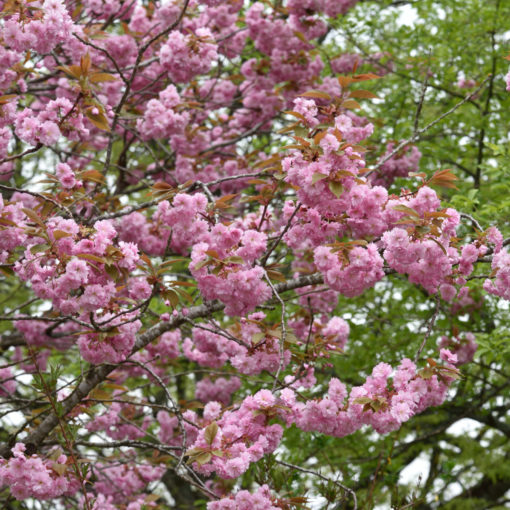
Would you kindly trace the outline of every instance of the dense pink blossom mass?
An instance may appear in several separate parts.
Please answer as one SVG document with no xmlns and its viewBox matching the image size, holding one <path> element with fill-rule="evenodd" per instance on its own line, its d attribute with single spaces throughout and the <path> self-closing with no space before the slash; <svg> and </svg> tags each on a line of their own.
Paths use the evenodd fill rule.
<svg viewBox="0 0 510 510">
<path fill-rule="evenodd" d="M 319 385 L 316 367 L 349 350 L 350 324 L 335 311 L 339 295 L 352 299 L 374 288 L 390 274 L 397 274 L 452 306 L 468 296 L 466 283 L 482 257 L 491 257 L 492 272 L 482 285 L 486 292 L 510 301 L 510 254 L 497 227 L 465 236 L 459 211 L 442 205 L 439 189 L 456 179 L 449 170 L 438 170 L 432 177 L 419 174 L 420 150 L 393 140 L 377 148 L 381 164 L 368 163 L 365 145 L 376 129 L 367 117 L 353 112 L 372 95 L 352 93 L 379 78 L 393 66 L 378 67 L 385 55 L 340 55 L 329 63 L 316 48 L 328 33 L 328 22 L 352 8 L 357 0 L 290 0 L 280 3 L 202 0 L 160 2 L 82 0 L 79 8 L 65 0 L 2 1 L 0 67 L 0 181 L 6 194 L 0 198 L 0 261 L 41 306 L 33 317 L 21 311 L 12 316 L 14 333 L 24 340 L 1 355 L 0 396 L 13 395 L 29 374 L 52 407 L 1 451 L 0 484 L 16 499 L 53 500 L 56 507 L 94 510 L 158 508 L 151 490 L 170 465 L 208 498 L 208 510 L 267 510 L 288 507 L 284 496 L 265 484 L 248 491 L 222 481 L 238 478 L 266 455 L 276 452 L 288 428 L 342 438 L 368 426 L 381 435 L 391 432 L 429 407 L 442 404 L 462 365 L 471 362 L 477 347 L 475 335 L 467 330 L 441 339 L 434 358 L 401 359 L 394 367 L 382 360 L 353 383 L 342 382 L 342 373 Z M 53 354 L 80 353 L 68 378 L 49 380 Z M 90 465 L 85 462 L 88 452 L 104 439 L 123 448 Z M 36 180 L 13 179 L 32 173 L 29 159 L 20 175 L 17 166 L 32 154 L 42 154 Z M 137 401 L 136 385 L 159 392 L 153 406 Z M 185 392 L 176 382 L 179 370 L 194 374 Z M 292 313 L 284 293 L 293 289 L 300 312 Z M 248 140 L 259 133 L 266 137 L 248 151 Z M 375 73 L 356 74 L 357 65 L 371 65 Z M 397 179 L 407 184 L 398 191 L 391 187 Z"/>
</svg>

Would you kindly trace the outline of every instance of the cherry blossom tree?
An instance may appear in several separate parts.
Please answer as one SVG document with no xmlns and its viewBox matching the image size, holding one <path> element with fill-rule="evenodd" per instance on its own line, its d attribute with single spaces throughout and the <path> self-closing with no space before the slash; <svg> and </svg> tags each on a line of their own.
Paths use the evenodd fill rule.
<svg viewBox="0 0 510 510">
<path fill-rule="evenodd" d="M 437 508 L 426 496 L 435 479 L 427 480 L 421 495 L 392 493 L 391 458 L 411 451 L 431 417 L 445 409 L 447 427 L 461 416 L 459 389 L 465 386 L 480 341 L 483 353 L 495 352 L 475 328 L 486 302 L 501 309 L 510 298 L 510 258 L 506 228 L 489 213 L 468 207 L 474 196 L 466 186 L 482 187 L 485 167 L 506 156 L 504 148 L 490 141 L 484 124 L 475 171 L 439 149 L 422 163 L 421 142 L 473 104 L 484 122 L 490 117 L 492 97 L 507 86 L 496 71 L 460 78 L 445 104 L 432 109 L 426 95 L 438 88 L 429 53 L 414 67 L 405 67 L 385 48 L 366 48 L 367 38 L 352 32 L 350 22 L 364 9 L 354 0 L 298 0 L 254 2 L 235 0 L 6 0 L 1 2 L 0 157 L 0 269 L 2 273 L 0 368 L 1 424 L 0 496 L 6 508 L 83 508 L 90 510 L 170 508 L 247 509 L 337 508 L 358 509 L 393 504 L 395 508 Z M 402 74 L 416 76 L 408 133 L 392 134 L 376 117 L 391 101 L 391 89 Z M 480 405 L 503 395 L 508 386 L 502 356 L 490 359 L 481 379 L 491 381 Z M 480 408 L 479 420 L 509 436 L 508 423 Z M 387 445 L 374 457 L 373 437 Z M 342 457 L 327 458 L 341 444 Z"/>
</svg>

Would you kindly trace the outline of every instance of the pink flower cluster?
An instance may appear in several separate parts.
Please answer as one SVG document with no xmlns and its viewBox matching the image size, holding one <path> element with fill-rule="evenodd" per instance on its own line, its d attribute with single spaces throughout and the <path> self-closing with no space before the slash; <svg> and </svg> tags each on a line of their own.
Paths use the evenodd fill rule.
<svg viewBox="0 0 510 510">
<path fill-rule="evenodd" d="M 117 402 L 113 402 L 109 407 L 107 412 L 94 417 L 86 426 L 87 430 L 92 432 L 103 431 L 110 437 L 115 440 L 130 439 L 138 439 L 144 437 L 151 421 L 151 417 L 146 414 L 139 426 L 135 424 L 135 420 L 143 415 L 143 409 L 139 406 L 134 406 L 128 402 L 124 404 Z M 113 398 L 120 398 L 114 393 Z"/>
<path fill-rule="evenodd" d="M 386 206 L 390 220 L 394 225 L 398 220 L 401 225 L 385 232 L 382 238 L 382 244 L 385 249 L 383 254 L 386 261 L 390 267 L 400 273 L 407 273 L 411 282 L 422 285 L 429 293 L 436 293 L 440 284 L 449 283 L 448 279 L 452 273 L 453 265 L 459 262 L 459 257 L 457 249 L 450 246 L 452 238 L 456 236 L 456 229 L 460 221 L 459 213 L 451 208 L 444 211 L 438 211 L 440 203 L 436 193 L 429 187 L 423 186 L 411 199 L 390 200 Z M 406 217 L 409 221 L 410 226 L 426 218 L 434 228 L 438 229 L 437 234 L 421 235 L 422 230 L 426 234 L 432 229 L 427 225 L 418 225 L 414 230 L 405 228 Z M 403 205 L 403 210 L 399 209 Z"/>
<path fill-rule="evenodd" d="M 192 248 L 190 269 L 192 274 L 196 279 L 202 295 L 207 299 L 218 299 L 226 304 L 225 313 L 231 316 L 240 316 L 244 315 L 271 297 L 271 289 L 263 279 L 265 275 L 263 267 L 253 265 L 254 261 L 263 254 L 266 248 L 266 240 L 267 236 L 263 233 L 252 230 L 242 231 L 238 228 L 226 227 L 220 223 L 212 228 L 207 241 L 197 243 Z"/>
<path fill-rule="evenodd" d="M 188 82 L 197 75 L 207 73 L 210 69 L 213 61 L 217 60 L 217 47 L 213 40 L 212 32 L 206 28 L 198 28 L 194 34 L 185 35 L 177 30 L 170 32 L 167 40 L 160 50 L 159 56 L 161 64 L 167 70 L 172 80 L 179 83 Z"/>
<path fill-rule="evenodd" d="M 77 186 L 81 186 L 82 182 L 76 179 L 75 174 L 69 165 L 65 163 L 58 163 L 56 169 L 56 175 L 61 184 L 63 188 L 67 189 L 71 189 Z"/>
<path fill-rule="evenodd" d="M 410 172 L 418 172 L 419 168 L 418 166 L 421 157 L 421 153 L 416 146 L 406 146 L 401 152 L 396 154 L 392 157 L 382 164 L 378 172 L 370 176 L 371 183 L 383 186 L 388 189 L 397 177 L 407 177 Z M 397 143 L 391 142 L 387 144 L 386 152 L 382 155 L 383 158 L 392 153 Z"/>
<path fill-rule="evenodd" d="M 391 231 L 383 235 L 383 242 L 385 247 L 384 256 L 389 266 L 400 273 L 408 273 L 410 282 L 420 284 L 430 292 L 435 293 L 440 285 L 451 274 L 452 268 L 452 262 L 440 247 L 434 241 L 430 240 L 412 242 L 406 230 L 400 228 L 396 228 Z"/>
<path fill-rule="evenodd" d="M 179 133 L 183 133 L 185 128 L 189 121 L 189 113 L 185 111 L 179 111 L 178 107 L 182 102 L 178 92 L 174 85 L 170 85 L 159 93 L 159 99 L 151 99 L 147 103 L 143 118 L 138 120 L 137 126 L 144 139 L 148 140 L 152 138 L 169 138 L 174 135 Z"/>
<path fill-rule="evenodd" d="M 213 379 L 206 377 L 196 383 L 195 395 L 197 399 L 204 403 L 215 401 L 227 406 L 230 402 L 232 394 L 236 392 L 241 387 L 241 380 L 237 377 L 229 377 L 231 378 L 220 377 Z"/>
<path fill-rule="evenodd" d="M 319 124 L 319 120 L 317 118 L 318 113 L 318 109 L 316 103 L 312 100 L 299 97 L 294 100 L 294 111 L 302 116 L 306 122 L 307 126 L 312 128 Z"/>
<path fill-rule="evenodd" d="M 323 351 L 341 351 L 345 348 L 350 330 L 349 326 L 346 321 L 339 317 L 332 317 L 328 320 L 327 315 L 322 315 L 315 319 L 311 326 L 308 320 L 303 319 L 291 321 L 290 323 L 296 335 L 302 343 L 307 342 L 310 334 L 311 347 L 320 339 Z"/>
<path fill-rule="evenodd" d="M 14 378 L 14 375 L 10 367 L 6 367 L 4 368 L 0 368 L 0 396 L 7 396 L 14 393 L 16 389 L 16 382 Z"/>
<path fill-rule="evenodd" d="M 428 407 L 440 405 L 444 401 L 448 387 L 456 373 L 455 367 L 448 365 L 438 370 L 424 369 L 419 373 L 411 360 L 404 359 L 395 372 L 389 364 L 381 363 L 375 367 L 363 385 L 352 389 L 346 403 L 347 391 L 344 385 L 334 377 L 330 382 L 327 398 L 304 403 L 298 403 L 293 406 L 294 418 L 298 426 L 304 430 L 316 430 L 325 434 L 341 437 L 352 433 L 364 425 L 371 425 L 378 433 L 386 433 L 397 429 L 405 422 Z M 282 394 L 282 398 L 289 404 L 294 401 L 295 396 Z"/>
<path fill-rule="evenodd" d="M 207 197 L 199 192 L 193 195 L 185 194 L 177 194 L 174 198 L 171 205 L 168 201 L 163 201 L 158 205 L 158 209 L 153 218 L 165 229 L 169 232 L 171 231 L 171 242 L 170 246 L 176 251 L 180 253 L 184 253 L 196 242 L 206 237 L 208 230 L 208 223 L 202 218 L 206 212 L 207 204 Z"/>
<path fill-rule="evenodd" d="M 314 262 L 318 270 L 323 273 L 325 282 L 333 289 L 348 297 L 354 297 L 359 295 L 367 289 L 372 287 L 384 276 L 383 265 L 383 260 L 379 254 L 375 244 L 371 243 L 365 247 L 357 246 L 348 251 L 348 261 L 340 259 L 338 253 L 335 253 L 331 248 L 324 246 L 320 246 L 314 250 Z"/>
<path fill-rule="evenodd" d="M 241 348 L 238 344 L 222 335 L 217 334 L 198 328 L 193 328 L 191 338 L 186 338 L 183 343 L 183 351 L 185 356 L 189 359 L 203 366 L 214 368 L 218 368 L 224 365 L 228 359 L 232 358 L 237 355 Z"/>
<path fill-rule="evenodd" d="M 346 231 L 346 227 L 341 223 L 333 221 L 329 221 L 323 217 L 317 209 L 301 207 L 295 215 L 296 204 L 288 200 L 283 207 L 283 218 L 286 224 L 291 221 L 291 217 L 293 217 L 291 228 L 284 234 L 284 239 L 288 246 L 294 249 L 295 251 L 312 249 L 334 239 L 336 234 L 340 234 Z"/>
<path fill-rule="evenodd" d="M 145 489 L 149 483 L 160 479 L 165 471 L 165 467 L 158 465 L 151 465 L 145 462 L 134 463 L 128 462 L 134 458 L 134 452 L 127 452 L 126 457 L 127 463 L 108 465 L 104 465 L 99 462 L 95 464 L 94 471 L 97 477 L 94 487 L 98 492 L 118 505 L 126 502 L 133 496 Z"/>
<path fill-rule="evenodd" d="M 229 497 L 223 498 L 217 501 L 209 502 L 207 505 L 207 510 L 278 510 L 282 507 L 273 505 L 275 502 L 267 485 L 262 485 L 253 494 L 246 490 L 242 490 Z"/>
<path fill-rule="evenodd" d="M 49 146 L 55 144 L 63 133 L 70 140 L 79 140 L 81 136 L 89 136 L 89 130 L 84 123 L 84 116 L 73 108 L 73 103 L 65 97 L 62 97 L 51 101 L 43 105 L 37 103 L 29 108 L 24 109 L 18 113 L 14 124 L 16 135 L 32 145 L 41 144 Z M 39 111 L 36 110 L 34 106 L 39 106 Z M 67 188 L 73 186 L 63 186 Z"/>
<path fill-rule="evenodd" d="M 240 321 L 237 327 L 232 327 L 226 335 L 217 334 L 200 328 L 192 328 L 192 338 L 185 339 L 183 343 L 183 351 L 186 357 L 204 366 L 218 368 L 222 366 L 228 361 L 241 373 L 249 375 L 258 374 L 265 370 L 269 372 L 276 372 L 280 365 L 280 343 L 283 333 L 280 328 L 265 330 L 261 327 L 266 314 L 257 312 Z M 286 348 L 283 353 L 283 368 L 290 362 L 291 353 Z"/>
<path fill-rule="evenodd" d="M 166 364 L 169 360 L 177 358 L 180 354 L 180 346 L 181 334 L 180 330 L 175 330 L 166 332 L 159 338 L 159 340 L 150 344 L 146 347 L 146 351 L 151 358 L 158 357 Z"/>
<path fill-rule="evenodd" d="M 487 252 L 487 247 L 484 245 L 477 245 L 477 243 L 471 243 L 463 246 L 461 252 L 459 260 L 459 273 L 462 275 L 467 276 L 473 272 L 474 268 L 474 263 L 482 256 Z"/>
<path fill-rule="evenodd" d="M 478 347 L 474 334 L 470 332 L 467 332 L 451 338 L 446 336 L 442 337 L 439 343 L 439 347 L 442 349 L 446 348 L 454 354 L 457 358 L 457 364 L 462 365 L 471 362 Z"/>
<path fill-rule="evenodd" d="M 483 283 L 484 290 L 491 294 L 501 297 L 507 300 L 510 300 L 510 255 L 506 249 L 503 249 L 493 255 L 492 265 L 493 275 L 495 272 L 495 278 L 494 282 L 488 279 Z"/>
<path fill-rule="evenodd" d="M 97 364 L 106 362 L 111 363 L 118 363 L 126 359 L 130 354 L 136 339 L 136 334 L 142 324 L 140 320 L 128 321 L 137 315 L 133 313 L 129 313 L 115 319 L 109 314 L 102 316 L 102 320 L 107 321 L 112 331 L 100 332 L 92 332 L 85 334 L 79 336 L 77 343 L 82 357 L 90 363 Z"/>
<path fill-rule="evenodd" d="M 321 214 L 335 217 L 345 212 L 351 206 L 348 194 L 351 189 L 356 185 L 355 178 L 359 173 L 359 169 L 365 166 L 360 154 L 347 147 L 342 154 L 330 153 L 321 157 L 315 161 L 308 161 L 304 159 L 301 153 L 297 153 L 284 159 L 282 163 L 282 168 L 287 173 L 286 180 L 290 183 L 299 187 L 297 194 L 299 200 L 308 207 L 316 208 Z M 342 186 L 344 192 L 338 197 L 333 194 L 330 183 L 332 178 Z M 342 168 L 342 175 L 336 177 L 338 168 Z M 316 181 L 317 176 L 321 179 Z"/>
<path fill-rule="evenodd" d="M 263 53 L 270 56 L 274 50 L 286 52 L 297 52 L 301 49 L 307 48 L 308 44 L 299 39 L 293 32 L 289 20 L 279 19 L 271 13 L 265 12 L 264 4 L 260 2 L 256 2 L 246 11 L 246 21 L 249 31 L 249 36 L 255 43 L 256 48 Z"/>
<path fill-rule="evenodd" d="M 2 27 L 1 34 L 6 45 L 16 51 L 20 51 L 34 50 L 41 54 L 50 53 L 58 44 L 67 40 L 71 36 L 74 25 L 65 4 L 62 0 L 44 0 L 41 5 L 43 17 L 25 19 L 21 20 L 17 15 L 9 18 Z"/>
<path fill-rule="evenodd" d="M 61 453 L 55 460 L 45 459 L 35 455 L 27 457 L 25 453 L 26 446 L 22 443 L 17 443 L 12 450 L 13 456 L 8 461 L 1 459 L 0 464 L 0 487 L 8 486 L 13 496 L 19 500 L 34 498 L 41 500 L 53 499 L 63 495 L 74 495 L 79 488 L 80 482 L 74 477 L 72 468 L 60 469 L 67 465 L 67 457 Z"/>
<path fill-rule="evenodd" d="M 268 390 L 261 390 L 254 395 L 246 397 L 238 409 L 221 413 L 220 404 L 212 402 L 207 404 L 204 414 L 207 418 L 188 452 L 196 470 L 206 475 L 216 472 L 221 478 L 235 478 L 245 472 L 251 463 L 260 459 L 263 454 L 272 452 L 278 446 L 283 431 L 279 424 L 268 425 L 270 418 L 279 417 L 289 426 L 294 423 L 304 431 L 315 431 L 338 437 L 349 435 L 365 425 L 371 425 L 378 433 L 386 433 L 397 429 L 405 422 L 428 407 L 440 405 L 444 401 L 449 385 L 459 374 L 452 362 L 456 364 L 456 356 L 443 348 L 441 355 L 447 362 L 444 366 L 433 362 L 427 367 L 419 371 L 410 359 L 404 359 L 396 370 L 386 363 L 378 364 L 362 386 L 352 388 L 349 395 L 344 383 L 335 378 L 330 380 L 327 397 L 303 402 L 297 401 L 296 393 L 290 388 L 283 389 L 278 397 Z M 206 458 L 199 457 L 206 454 Z"/>
<path fill-rule="evenodd" d="M 253 396 L 246 397 L 238 409 L 224 412 L 220 419 L 215 422 L 217 430 L 212 439 L 205 431 L 212 430 L 207 427 L 201 429 L 189 452 L 212 452 L 210 461 L 202 464 L 194 463 L 195 469 L 206 476 L 216 472 L 218 476 L 225 479 L 236 478 L 246 471 L 250 464 L 261 459 L 264 454 L 274 451 L 281 439 L 284 430 L 279 424 L 267 424 L 266 410 L 271 413 L 276 402 L 271 392 L 267 390 L 261 390 Z M 214 414 L 210 414 L 211 421 L 217 418 L 220 411 L 219 407 Z M 212 407 L 214 403 L 208 403 L 205 408 Z"/>
<path fill-rule="evenodd" d="M 130 271 L 134 269 L 139 259 L 138 248 L 135 244 L 120 242 L 116 248 L 112 240 L 118 235 L 111 222 L 107 220 L 95 222 L 91 236 L 84 237 L 79 226 L 74 220 L 53 217 L 45 226 L 45 236 L 54 243 L 52 253 L 46 253 L 43 243 L 41 250 L 37 249 L 44 239 L 38 237 L 27 240 L 24 260 L 16 263 L 15 270 L 22 280 L 30 281 L 36 295 L 42 298 L 52 300 L 54 305 L 65 314 L 86 313 L 107 308 L 111 300 L 117 292 L 114 282 L 106 271 L 106 264 L 115 265 L 118 271 Z M 85 290 L 80 296 L 71 296 L 70 292 L 80 288 Z M 24 217 L 23 224 L 29 222 L 30 218 Z M 140 297 L 136 294 L 129 297 Z"/>
</svg>

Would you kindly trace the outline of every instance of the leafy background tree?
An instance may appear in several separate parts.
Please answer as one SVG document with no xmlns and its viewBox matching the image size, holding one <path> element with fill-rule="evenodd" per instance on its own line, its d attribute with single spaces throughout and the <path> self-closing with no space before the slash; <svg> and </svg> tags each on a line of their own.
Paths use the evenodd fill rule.
<svg viewBox="0 0 510 510">
<path fill-rule="evenodd" d="M 384 55 L 379 63 L 385 75 L 377 84 L 377 93 L 383 100 L 366 108 L 377 126 L 375 147 L 387 141 L 409 139 L 417 129 L 426 126 L 487 80 L 486 85 L 468 102 L 418 138 L 415 144 L 422 154 L 419 170 L 429 173 L 441 168 L 452 168 L 459 177 L 458 190 L 441 191 L 446 202 L 473 216 L 483 227 L 500 224 L 508 236 L 508 123 L 503 119 L 510 105 L 502 75 L 507 72 L 508 34 L 504 21 L 509 13 L 509 6 L 503 2 L 426 2 L 363 2 L 338 21 L 324 49 L 332 57 L 344 51 L 358 55 L 360 62 L 377 53 Z M 455 312 L 441 304 L 434 326 L 433 339 L 458 329 L 475 332 L 479 348 L 474 361 L 463 372 L 463 379 L 454 389 L 450 403 L 423 413 L 413 424 L 385 438 L 367 436 L 328 441 L 319 464 L 326 464 L 334 459 L 349 459 L 348 466 L 357 465 L 358 486 L 364 495 L 367 508 L 378 503 L 386 507 L 391 503 L 396 508 L 506 508 L 510 481 L 508 458 L 508 307 L 499 300 L 480 295 L 480 277 L 491 272 L 483 264 L 469 283 L 473 298 L 482 306 Z M 389 278 L 379 290 L 365 294 L 354 304 L 350 299 L 340 303 L 339 310 L 359 318 L 350 338 L 356 338 L 357 354 L 338 362 L 337 373 L 343 374 L 355 364 L 361 374 L 378 360 L 405 355 L 412 357 L 436 308 L 435 301 L 395 276 Z M 425 460 L 413 469 L 413 480 L 401 476 L 402 471 L 418 458 Z M 473 80 L 468 88 L 458 86 L 461 80 Z M 395 192 L 404 182 L 398 178 L 393 185 Z M 378 340 L 382 335 L 387 341 L 383 346 Z M 361 69 L 373 69 L 370 63 Z"/>
</svg>

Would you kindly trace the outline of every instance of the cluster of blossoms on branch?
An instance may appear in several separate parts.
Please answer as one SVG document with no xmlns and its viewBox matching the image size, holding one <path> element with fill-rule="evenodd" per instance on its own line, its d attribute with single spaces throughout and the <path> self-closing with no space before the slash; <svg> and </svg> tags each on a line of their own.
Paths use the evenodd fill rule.
<svg viewBox="0 0 510 510">
<path fill-rule="evenodd" d="M 12 312 L 13 330 L 22 338 L 0 368 L 0 395 L 7 396 L 19 390 L 16 379 L 21 373 L 40 376 L 54 352 L 78 353 L 89 371 L 62 394 L 56 386 L 42 393 L 62 412 L 45 410 L 43 419 L 8 446 L 0 463 L 0 487 L 8 486 L 14 498 L 63 499 L 85 489 L 79 504 L 90 510 L 155 508 L 148 486 L 162 479 L 168 463 L 174 463 L 196 487 L 217 500 L 207 503 L 210 510 L 286 508 L 265 484 L 253 493 L 242 490 L 230 495 L 203 482 L 204 478 L 236 479 L 281 444 L 286 426 L 342 438 L 368 425 L 381 434 L 395 430 L 428 407 L 442 404 L 460 366 L 472 360 L 476 346 L 474 335 L 457 333 L 440 341 L 442 363 L 430 359 L 424 369 L 405 357 L 396 368 L 379 362 L 363 383 L 348 389 L 338 377 L 329 378 L 327 394 L 322 395 L 316 366 L 330 364 L 336 354 L 349 351 L 349 324 L 333 314 L 340 294 L 352 299 L 375 287 L 387 274 L 397 273 L 454 306 L 468 299 L 467 281 L 481 257 L 492 256 L 492 273 L 483 286 L 488 293 L 510 300 L 510 257 L 495 226 L 460 240 L 461 214 L 443 206 L 434 186 L 451 187 L 455 176 L 445 169 L 429 177 L 417 172 L 421 153 L 413 145 L 393 154 L 399 142 L 390 141 L 380 150 L 382 163 L 375 173 L 363 143 L 375 132 L 371 121 L 353 112 L 370 93 L 355 86 L 379 77 L 371 73 L 354 74 L 363 60 L 346 54 L 331 61 L 333 71 L 353 74 L 337 78 L 325 75 L 325 63 L 316 49 L 317 39 L 327 37 L 329 20 L 354 7 L 355 0 L 289 0 L 274 10 L 262 2 L 195 0 L 164 3 L 84 0 L 76 13 L 62 0 L 2 2 L 0 66 L 0 178 L 9 193 L 0 198 L 0 261 L 7 274 L 23 283 L 41 307 L 38 316 Z M 92 476 L 82 471 L 72 452 L 56 454 L 40 445 L 62 421 L 73 422 L 83 437 L 102 435 L 134 447 L 94 463 Z M 17 188 L 18 162 L 33 153 L 48 154 L 43 183 Z M 172 397 L 180 363 L 193 373 L 192 392 L 200 412 Z M 157 403 L 130 393 L 139 380 L 165 394 Z M 159 444 L 169 459 L 145 458 L 136 448 L 147 448 L 146 436 Z M 244 390 L 243 381 L 253 376 L 269 376 L 273 389 Z M 299 312 L 290 317 L 281 293 L 295 289 Z M 25 453 L 34 435 L 37 454 Z M 387 55 L 373 55 L 365 64 L 383 61 Z M 407 183 L 399 192 L 393 188 L 394 180 Z M 281 310 L 280 321 L 273 319 L 275 306 Z"/>
<path fill-rule="evenodd" d="M 280 396 L 275 396 L 270 390 L 261 390 L 252 397 L 245 398 L 238 410 L 221 412 L 221 406 L 216 402 L 208 403 L 204 410 L 205 427 L 197 434 L 193 434 L 192 438 L 196 437 L 187 453 L 196 464 L 197 471 L 209 475 L 214 471 L 222 478 L 236 478 L 246 471 L 251 463 L 258 461 L 263 455 L 274 451 L 284 433 L 281 425 L 268 423 L 271 418 L 278 417 L 289 427 L 293 422 L 304 431 L 317 431 L 331 436 L 342 437 L 353 433 L 364 425 L 371 425 L 378 433 L 386 433 L 397 429 L 414 415 L 431 406 L 440 405 L 445 399 L 448 386 L 459 374 L 453 364 L 438 365 L 432 361 L 429 367 L 417 372 L 415 363 L 405 358 L 396 370 L 386 363 L 378 364 L 362 386 L 354 387 L 349 394 L 344 384 L 339 379 L 331 378 L 327 397 L 300 401 L 303 396 L 289 388 L 282 390 Z M 445 349 L 443 354 L 447 360 L 456 362 L 455 356 Z"/>
<path fill-rule="evenodd" d="M 0 486 L 8 485 L 14 497 L 19 500 L 34 497 L 40 499 L 52 499 L 64 495 L 74 495 L 79 489 L 79 483 L 76 478 L 65 476 L 67 456 L 63 454 L 59 454 L 53 459 L 46 460 L 34 455 L 29 456 L 25 455 L 26 446 L 22 443 L 18 443 L 12 450 L 13 457 L 8 462 L 0 466 Z"/>
</svg>

